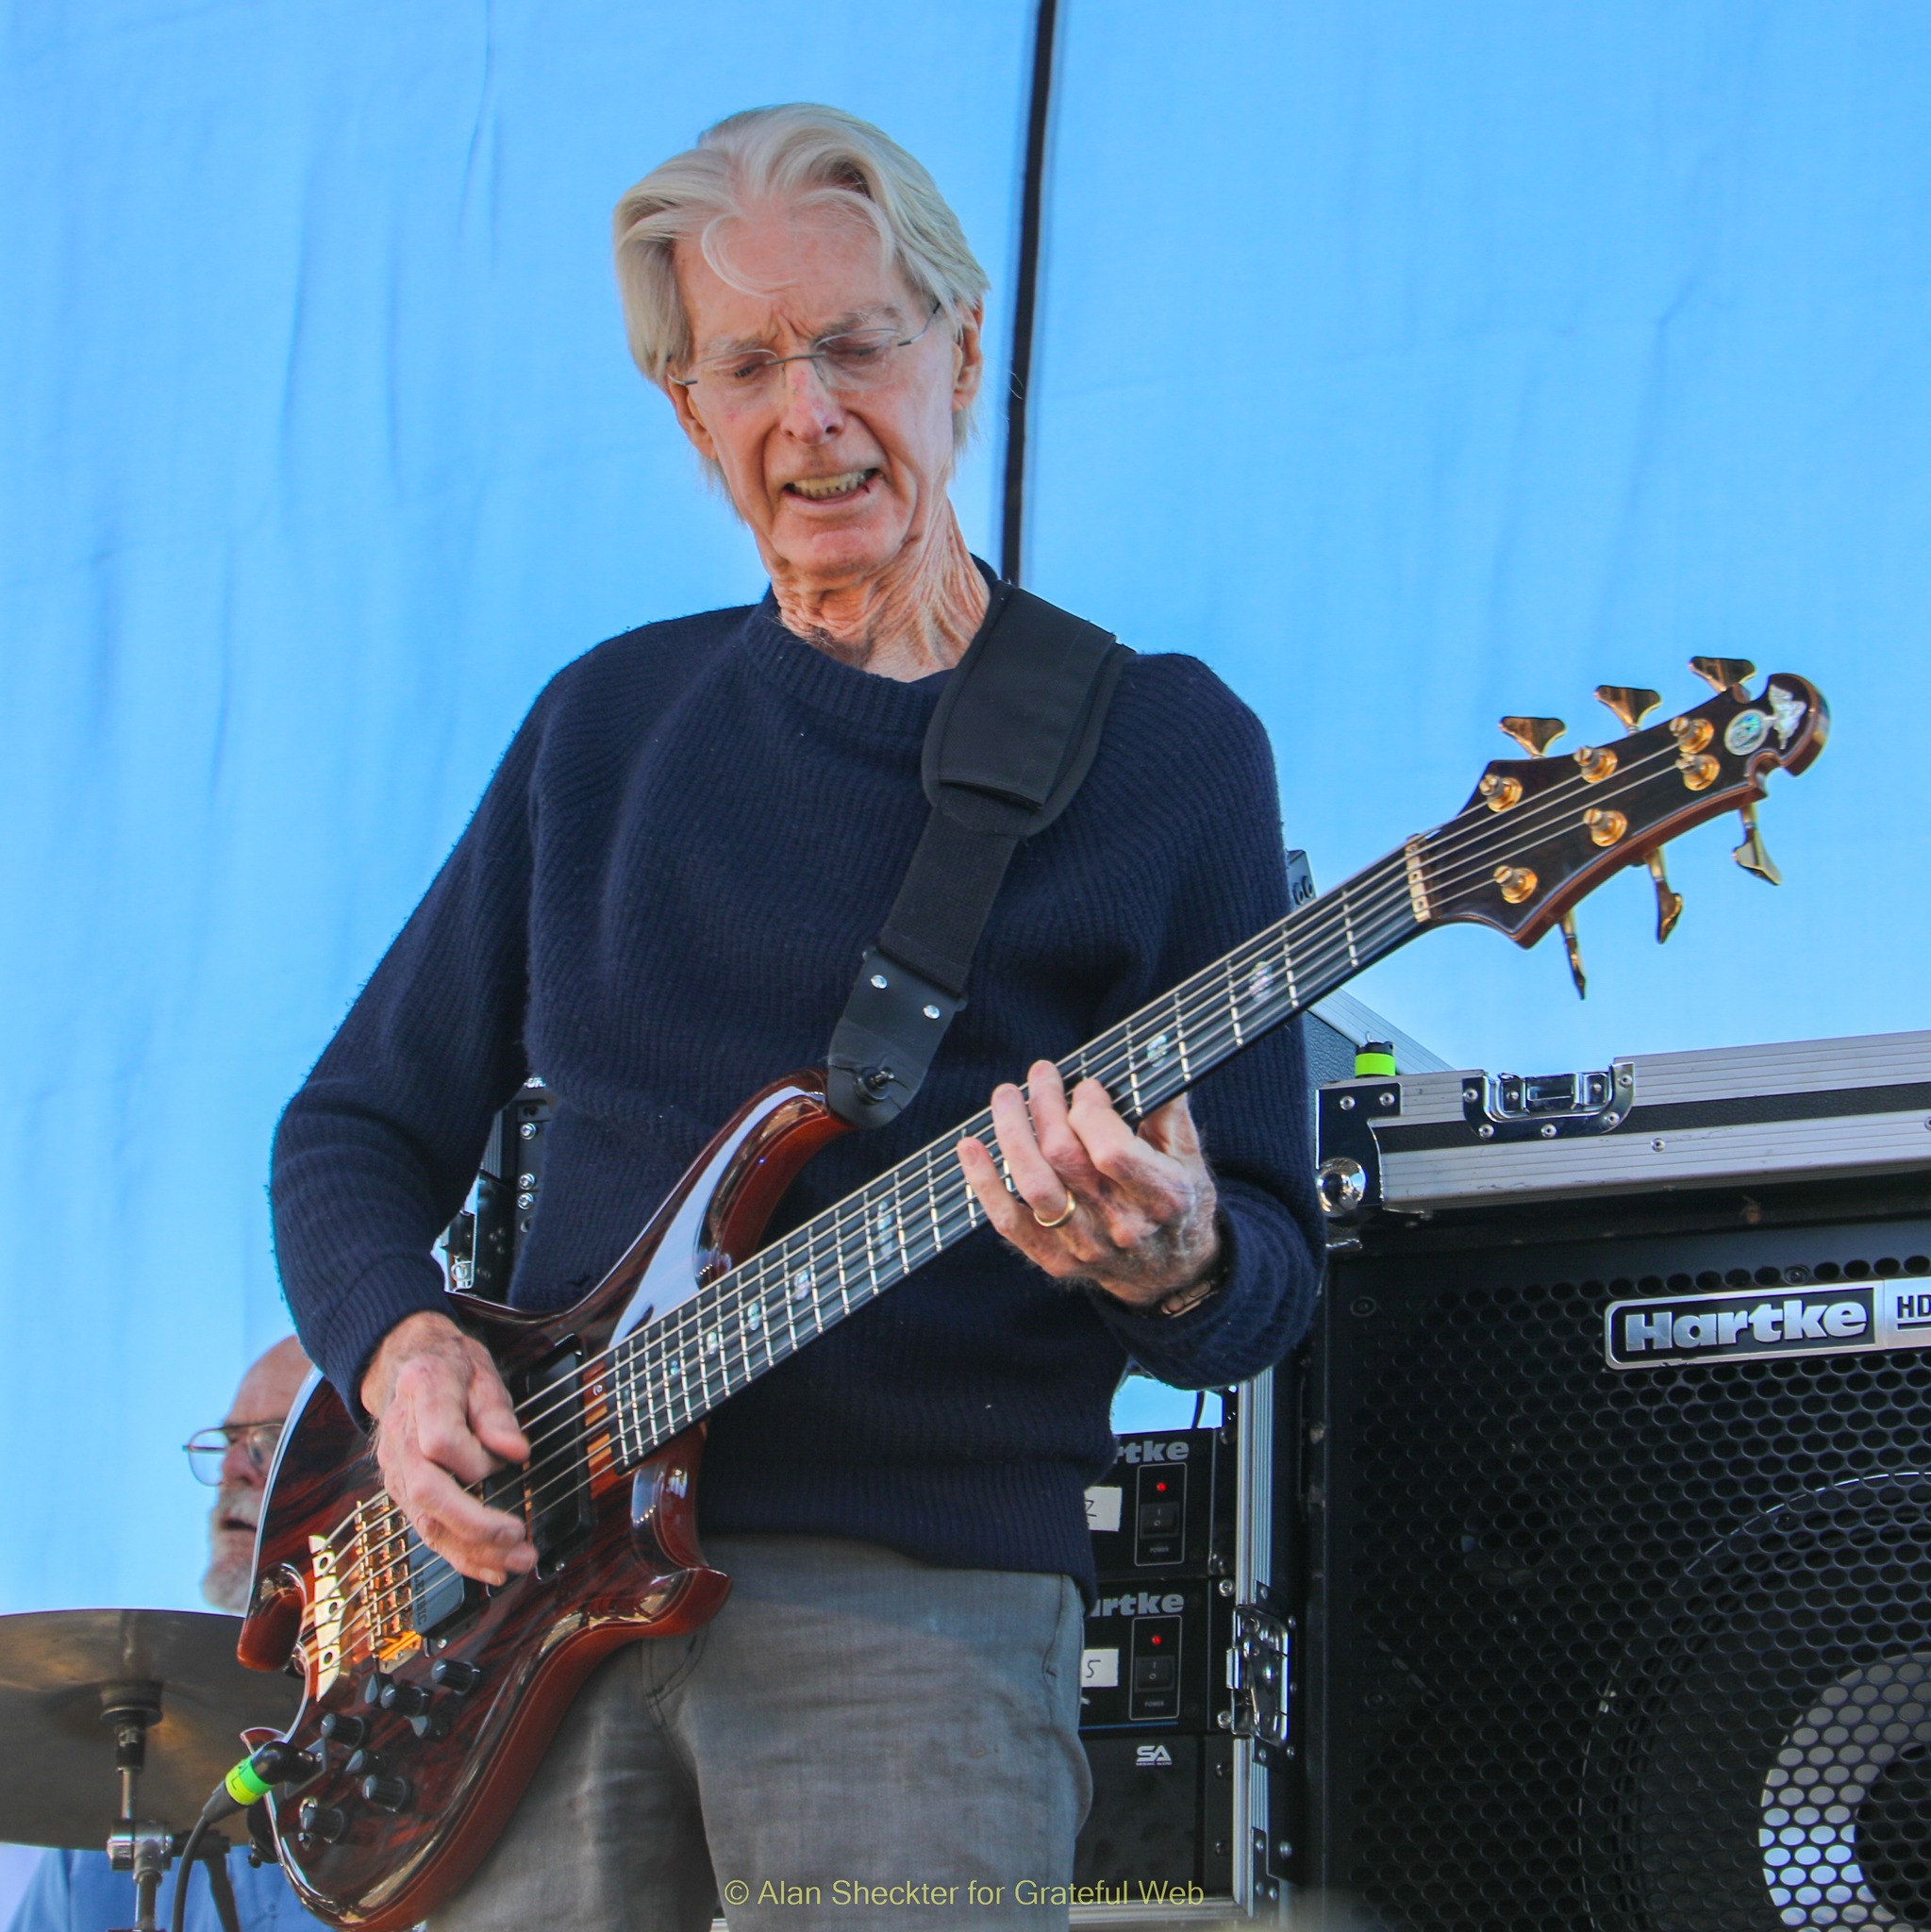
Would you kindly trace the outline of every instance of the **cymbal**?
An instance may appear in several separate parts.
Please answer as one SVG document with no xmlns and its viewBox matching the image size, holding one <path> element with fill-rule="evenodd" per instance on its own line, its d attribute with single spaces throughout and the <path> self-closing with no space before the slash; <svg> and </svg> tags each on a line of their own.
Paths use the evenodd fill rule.
<svg viewBox="0 0 1931 1932">
<path fill-rule="evenodd" d="M 119 1810 L 114 1728 L 101 1720 L 104 1707 L 130 1694 L 114 1687 L 145 1687 L 145 1701 L 158 1704 L 160 1716 L 147 1726 L 138 1804 L 141 1818 L 183 1830 L 192 1824 L 216 1783 L 244 1752 L 238 1734 L 244 1726 L 285 1728 L 298 1707 L 300 1685 L 285 1676 L 249 1671 L 235 1657 L 241 1618 L 219 1614 L 143 1609 L 86 1609 L 0 1616 L 0 1840 L 55 1847 L 100 1849 Z"/>
</svg>

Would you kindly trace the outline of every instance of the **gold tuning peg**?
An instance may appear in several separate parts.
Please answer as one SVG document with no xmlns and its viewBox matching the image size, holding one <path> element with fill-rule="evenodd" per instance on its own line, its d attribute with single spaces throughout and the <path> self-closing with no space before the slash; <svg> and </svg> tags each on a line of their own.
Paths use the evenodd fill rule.
<svg viewBox="0 0 1931 1932">
<path fill-rule="evenodd" d="M 1644 716 L 1661 705 L 1661 694 L 1656 691 L 1643 688 L 1599 685 L 1593 693 L 1623 724 L 1626 731 L 1632 734 L 1638 730 Z"/>
<path fill-rule="evenodd" d="M 1727 691 L 1740 702 L 1748 701 L 1749 694 L 1745 681 L 1756 674 L 1756 666 L 1748 660 L 1701 657 L 1692 657 L 1689 661 L 1690 669 L 1719 691 Z"/>
<path fill-rule="evenodd" d="M 1676 925 L 1684 905 L 1683 896 L 1672 890 L 1668 880 L 1662 853 L 1658 848 L 1648 855 L 1647 865 L 1655 885 L 1656 899 L 1656 940 L 1659 944 L 1666 941 Z"/>
<path fill-rule="evenodd" d="M 1780 870 L 1767 853 L 1756 821 L 1755 801 L 1748 801 L 1740 808 L 1746 837 L 1733 851 L 1732 857 L 1740 867 L 1775 886 L 1783 882 Z"/>
<path fill-rule="evenodd" d="M 1566 724 L 1560 719 L 1507 716 L 1500 720 L 1500 728 L 1516 741 L 1533 757 L 1544 757 L 1549 744 L 1565 732 Z"/>
<path fill-rule="evenodd" d="M 1587 998 L 1587 976 L 1580 951 L 1579 941 L 1573 910 L 1562 914 L 1559 926 L 1565 944 L 1570 971 L 1579 998 Z"/>
</svg>

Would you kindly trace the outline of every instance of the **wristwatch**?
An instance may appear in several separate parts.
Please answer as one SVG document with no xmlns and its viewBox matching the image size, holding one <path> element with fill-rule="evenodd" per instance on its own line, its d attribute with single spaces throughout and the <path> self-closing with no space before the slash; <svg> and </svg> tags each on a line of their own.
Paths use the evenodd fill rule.
<svg viewBox="0 0 1931 1932">
<path fill-rule="evenodd" d="M 1224 1286 L 1232 1272 L 1233 1246 L 1224 1219 L 1220 1218 L 1216 1224 L 1219 1244 L 1214 1261 L 1201 1278 L 1173 1291 L 1144 1312 L 1155 1316 L 1172 1319 L 1190 1313 L 1207 1302 Z"/>
</svg>

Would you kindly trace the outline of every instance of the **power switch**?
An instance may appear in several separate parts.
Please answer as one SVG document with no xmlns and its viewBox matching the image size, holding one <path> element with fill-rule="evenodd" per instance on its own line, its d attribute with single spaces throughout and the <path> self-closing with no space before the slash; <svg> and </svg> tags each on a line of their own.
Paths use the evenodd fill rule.
<svg viewBox="0 0 1931 1932">
<path fill-rule="evenodd" d="M 1133 1624 L 1127 1718 L 1129 1722 L 1174 1721 L 1179 1717 L 1182 1620 L 1177 1616 L 1137 1617 Z"/>
<path fill-rule="evenodd" d="M 1172 1567 L 1187 1560 L 1186 1510 L 1188 1469 L 1184 1462 L 1143 1466 L 1137 1472 L 1134 1561 L 1138 1567 Z"/>
</svg>

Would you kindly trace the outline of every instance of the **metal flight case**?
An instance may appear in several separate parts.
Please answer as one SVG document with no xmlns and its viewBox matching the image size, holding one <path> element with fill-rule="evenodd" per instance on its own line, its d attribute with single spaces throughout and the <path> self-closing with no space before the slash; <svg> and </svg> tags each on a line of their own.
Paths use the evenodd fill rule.
<svg viewBox="0 0 1931 1932">
<path fill-rule="evenodd" d="M 1289 1605 L 1297 1621 L 1290 1880 L 1356 1924 L 1398 1932 L 1757 1932 L 1931 1922 L 1931 1032 L 1627 1058 L 1554 1076 L 1440 1071 L 1332 1083 L 1321 1091 L 1321 1187 L 1331 1219 L 1329 1287 L 1282 1412 L 1299 1435 Z"/>
<path fill-rule="evenodd" d="M 1286 1876 L 1294 1846 L 1283 1827 L 1294 1757 L 1287 1698 L 1295 1635 L 1276 1557 L 1297 1520 L 1298 1384 L 1286 1368 L 1221 1393 L 1220 1426 L 1136 1431 L 1120 1436 L 1120 1461 L 1087 1495 L 1101 1601 L 1087 1624 L 1081 1724 L 1093 1781 L 1093 1803 L 1076 1850 L 1075 1883 L 1103 1895 L 1073 1906 L 1072 1922 L 1086 1931 L 1192 1923 L 1222 1925 L 1241 1915 L 1276 1923 L 1290 1907 Z M 1342 993 L 1321 1002 L 1298 1023 L 1314 1080 L 1352 1074 L 1357 1051 L 1372 1041 L 1392 1041 L 1404 1066 L 1439 1069 L 1444 1063 L 1359 1001 Z"/>
</svg>

